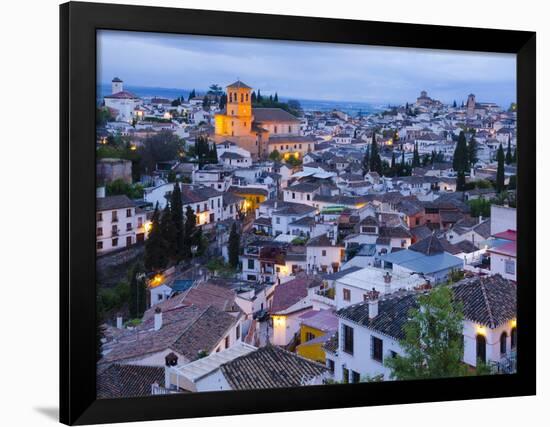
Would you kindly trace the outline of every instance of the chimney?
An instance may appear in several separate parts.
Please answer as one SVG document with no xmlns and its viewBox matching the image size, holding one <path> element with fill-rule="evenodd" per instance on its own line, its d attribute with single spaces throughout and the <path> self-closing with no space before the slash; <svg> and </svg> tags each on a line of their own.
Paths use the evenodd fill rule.
<svg viewBox="0 0 550 427">
<path fill-rule="evenodd" d="M 479 215 L 479 224 L 481 224 L 483 220 L 483 219 L 482 215 Z"/>
<path fill-rule="evenodd" d="M 384 293 L 387 294 L 391 292 L 391 286 L 392 276 L 389 272 L 385 272 L 387 273 L 384 276 L 384 284 L 385 282 L 384 289 Z"/>
<path fill-rule="evenodd" d="M 117 314 L 116 321 L 116 328 L 118 329 L 122 329 L 123 327 L 123 318 L 121 314 Z"/>
<path fill-rule="evenodd" d="M 96 188 L 96 198 L 105 198 L 106 194 L 105 191 L 105 187 L 103 186 Z"/>
<path fill-rule="evenodd" d="M 172 352 L 165 356 L 165 364 L 168 368 L 169 367 L 177 366 L 178 360 L 178 356 L 174 353 Z"/>
<path fill-rule="evenodd" d="M 154 320 L 154 330 L 157 331 L 161 329 L 163 321 L 162 318 L 162 311 L 160 307 L 156 307 L 155 309 Z"/>
<path fill-rule="evenodd" d="M 368 315 L 369 319 L 372 319 L 378 315 L 378 298 L 376 297 L 377 298 L 372 298 L 368 300 L 368 305 L 369 311 Z"/>
</svg>

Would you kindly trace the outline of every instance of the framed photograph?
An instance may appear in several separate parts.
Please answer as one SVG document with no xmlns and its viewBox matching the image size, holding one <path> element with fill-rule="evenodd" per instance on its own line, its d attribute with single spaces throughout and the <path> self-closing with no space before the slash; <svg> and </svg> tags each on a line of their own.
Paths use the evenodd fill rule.
<svg viewBox="0 0 550 427">
<path fill-rule="evenodd" d="M 61 294 L 61 422 L 71 425 L 529 395 L 535 394 L 535 33 L 531 32 L 71 2 L 61 5 L 61 123 Z"/>
</svg>

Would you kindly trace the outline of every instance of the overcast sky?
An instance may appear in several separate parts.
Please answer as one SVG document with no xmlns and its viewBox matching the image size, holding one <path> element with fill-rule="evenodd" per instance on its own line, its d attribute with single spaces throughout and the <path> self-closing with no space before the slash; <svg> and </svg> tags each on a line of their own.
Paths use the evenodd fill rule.
<svg viewBox="0 0 550 427">
<path fill-rule="evenodd" d="M 505 107 L 515 100 L 516 63 L 514 55 L 378 47 L 320 43 L 278 41 L 251 39 L 111 31 L 99 31 L 98 36 L 98 82 L 107 83 L 115 76 L 121 77 L 127 85 L 204 90 L 214 82 L 224 87 L 238 78 L 266 94 L 277 92 L 281 97 L 320 100 L 361 101 L 377 103 L 402 103 L 415 100 L 421 90 L 428 90 L 428 95 L 446 102 L 465 100 L 468 94 L 474 92 L 478 101 L 496 102 Z"/>
</svg>

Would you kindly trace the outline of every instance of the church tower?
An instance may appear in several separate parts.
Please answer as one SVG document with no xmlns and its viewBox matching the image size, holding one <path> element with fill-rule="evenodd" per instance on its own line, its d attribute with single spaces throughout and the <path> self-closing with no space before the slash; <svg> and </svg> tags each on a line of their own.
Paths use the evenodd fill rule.
<svg viewBox="0 0 550 427">
<path fill-rule="evenodd" d="M 112 79 L 112 94 L 115 94 L 123 91 L 123 82 L 120 78 L 116 77 Z"/>
<path fill-rule="evenodd" d="M 473 94 L 469 94 L 468 97 L 466 106 L 467 108 L 467 116 L 470 117 L 474 115 L 475 111 L 475 104 L 476 106 L 475 95 Z"/>
<path fill-rule="evenodd" d="M 226 87 L 227 100 L 226 107 L 226 111 L 224 115 L 217 115 L 215 122 L 215 131 L 217 135 L 223 135 L 236 137 L 245 136 L 250 136 L 253 121 L 251 99 L 251 90 L 253 89 L 239 80 Z"/>
</svg>

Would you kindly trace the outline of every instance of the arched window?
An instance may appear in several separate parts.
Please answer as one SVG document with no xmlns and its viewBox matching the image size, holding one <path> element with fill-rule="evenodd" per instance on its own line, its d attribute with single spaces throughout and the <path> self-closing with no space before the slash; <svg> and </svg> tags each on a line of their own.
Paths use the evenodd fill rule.
<svg viewBox="0 0 550 427">
<path fill-rule="evenodd" d="M 516 349 L 517 343 L 517 331 L 516 327 L 513 327 L 511 330 L 511 349 L 514 350 Z"/>
<path fill-rule="evenodd" d="M 241 103 L 244 102 L 244 95 L 245 94 L 241 93 Z"/>
<path fill-rule="evenodd" d="M 507 336 L 506 332 L 502 332 L 501 336 L 500 337 L 500 351 L 501 355 L 505 355 L 507 351 Z"/>
<path fill-rule="evenodd" d="M 249 95 L 247 92 L 246 97 L 246 102 L 250 101 L 249 100 Z"/>
<path fill-rule="evenodd" d="M 486 363 L 486 339 L 484 335 L 478 334 L 476 337 L 476 361 L 481 361 L 482 363 Z"/>
<path fill-rule="evenodd" d="M 230 103 L 233 102 L 233 95 L 230 91 L 229 96 L 229 101 Z"/>
</svg>

